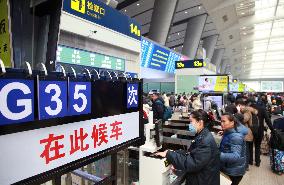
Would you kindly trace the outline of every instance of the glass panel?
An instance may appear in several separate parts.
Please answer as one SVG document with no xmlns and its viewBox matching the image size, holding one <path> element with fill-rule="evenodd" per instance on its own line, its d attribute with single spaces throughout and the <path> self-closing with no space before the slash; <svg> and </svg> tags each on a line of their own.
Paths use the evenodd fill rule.
<svg viewBox="0 0 284 185">
<path fill-rule="evenodd" d="M 111 176 L 111 156 L 108 156 L 88 165 L 74 171 L 66 174 L 61 177 L 61 185 L 92 185 L 110 176 Z M 48 185 L 50 184 L 45 184 Z"/>
</svg>

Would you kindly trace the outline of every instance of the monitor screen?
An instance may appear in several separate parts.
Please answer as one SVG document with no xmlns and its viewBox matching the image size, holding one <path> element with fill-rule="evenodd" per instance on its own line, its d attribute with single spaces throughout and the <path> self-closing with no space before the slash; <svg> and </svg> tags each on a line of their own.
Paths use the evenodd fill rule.
<svg viewBox="0 0 284 185">
<path fill-rule="evenodd" d="M 141 52 L 142 50 L 141 57 L 141 66 L 147 68 L 164 71 L 170 73 L 175 73 L 175 61 L 179 61 L 181 57 L 182 56 L 178 54 L 167 48 L 165 48 L 143 37 L 141 39 Z"/>
<path fill-rule="evenodd" d="M 201 76 L 200 75 L 199 80 L 198 90 L 204 92 L 228 92 L 228 88 L 229 78 L 228 76 Z"/>
<path fill-rule="evenodd" d="M 219 108 L 222 108 L 223 106 L 223 96 L 219 95 L 220 96 L 215 95 L 217 96 L 208 96 L 208 98 L 209 98 L 216 103 Z"/>
</svg>

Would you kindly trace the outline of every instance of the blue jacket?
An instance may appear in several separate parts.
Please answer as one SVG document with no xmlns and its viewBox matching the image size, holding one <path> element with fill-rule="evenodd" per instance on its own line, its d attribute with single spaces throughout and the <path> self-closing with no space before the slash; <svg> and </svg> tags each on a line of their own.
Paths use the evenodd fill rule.
<svg viewBox="0 0 284 185">
<path fill-rule="evenodd" d="M 240 124 L 237 128 L 237 130 L 233 129 L 224 132 L 224 135 L 220 145 L 220 149 L 221 155 L 220 154 L 221 167 L 221 171 L 228 175 L 233 176 L 241 176 L 245 174 L 246 168 L 246 147 L 244 139 L 245 136 L 248 132 L 248 130 L 244 125 Z"/>
<path fill-rule="evenodd" d="M 166 158 L 176 169 L 186 172 L 186 185 L 220 185 L 220 154 L 218 148 L 212 135 L 209 130 L 205 128 L 196 136 L 191 145 L 186 155 L 176 151 L 168 151 Z"/>
</svg>

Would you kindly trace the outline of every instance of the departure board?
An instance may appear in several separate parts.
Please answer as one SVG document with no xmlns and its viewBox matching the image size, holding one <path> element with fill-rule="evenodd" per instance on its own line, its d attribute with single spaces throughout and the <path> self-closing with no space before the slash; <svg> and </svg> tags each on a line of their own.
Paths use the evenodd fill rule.
<svg viewBox="0 0 284 185">
<path fill-rule="evenodd" d="M 170 73 L 174 73 L 175 71 L 175 61 L 179 61 L 181 59 L 181 55 L 178 54 L 170 50 L 160 46 L 142 37 L 141 42 L 141 51 L 142 49 L 141 58 L 141 66 L 143 67 L 150 68 L 163 71 Z"/>
<path fill-rule="evenodd" d="M 123 71 L 125 70 L 125 60 L 120 58 L 113 57 L 100 54 L 70 47 L 59 45 L 57 51 L 57 58 L 56 56 L 57 62 L 80 65 L 92 67 L 109 69 Z"/>
</svg>

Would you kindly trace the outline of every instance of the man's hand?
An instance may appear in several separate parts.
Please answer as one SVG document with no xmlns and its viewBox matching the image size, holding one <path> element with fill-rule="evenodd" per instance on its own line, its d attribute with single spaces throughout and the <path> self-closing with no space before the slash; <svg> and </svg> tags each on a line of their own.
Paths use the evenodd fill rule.
<svg viewBox="0 0 284 185">
<path fill-rule="evenodd" d="M 153 155 L 164 157 L 162 158 L 165 158 L 168 151 L 168 150 L 163 151 L 165 152 L 158 152 Z"/>
</svg>

